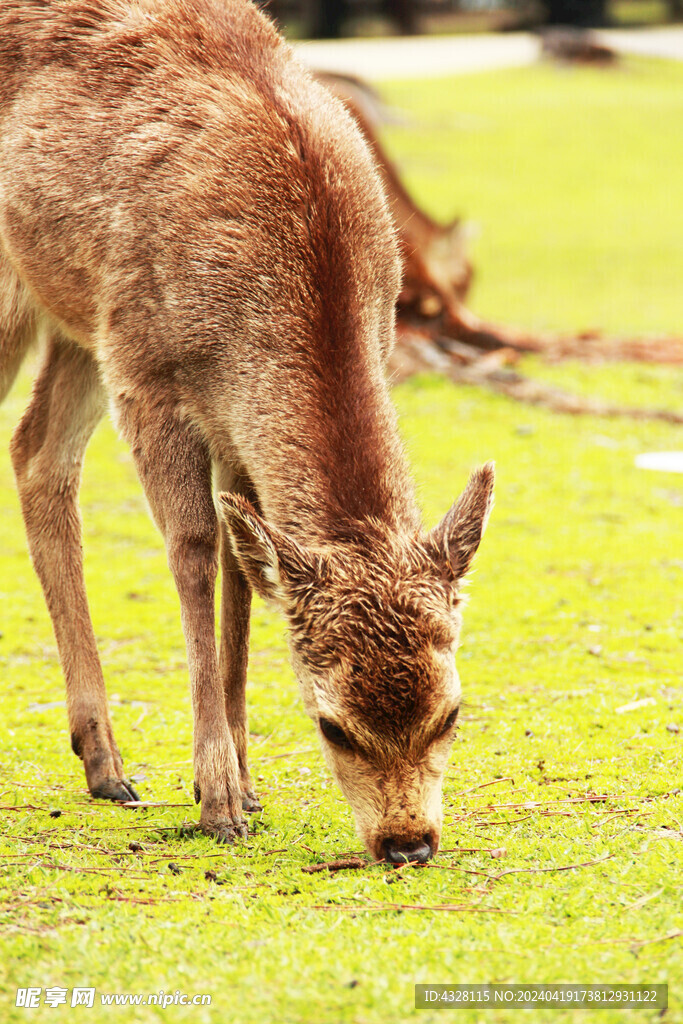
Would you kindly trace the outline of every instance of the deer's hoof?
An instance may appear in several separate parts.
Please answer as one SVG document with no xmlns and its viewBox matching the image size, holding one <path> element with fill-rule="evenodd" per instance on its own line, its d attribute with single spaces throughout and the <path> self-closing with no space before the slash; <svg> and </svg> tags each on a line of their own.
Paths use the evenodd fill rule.
<svg viewBox="0 0 683 1024">
<path fill-rule="evenodd" d="M 262 811 L 263 809 L 262 805 L 253 791 L 247 790 L 242 793 L 242 810 L 249 813 L 254 813 Z"/>
<path fill-rule="evenodd" d="M 220 844 L 232 844 L 235 840 L 248 838 L 248 829 L 246 822 L 240 821 L 236 822 L 229 820 L 224 820 L 209 824 L 200 823 L 200 829 L 203 833 L 212 837 Z"/>
<path fill-rule="evenodd" d="M 139 802 L 140 798 L 130 781 L 113 778 L 107 778 L 93 787 L 90 791 L 92 796 L 99 799 L 107 799 L 116 802 Z"/>
</svg>

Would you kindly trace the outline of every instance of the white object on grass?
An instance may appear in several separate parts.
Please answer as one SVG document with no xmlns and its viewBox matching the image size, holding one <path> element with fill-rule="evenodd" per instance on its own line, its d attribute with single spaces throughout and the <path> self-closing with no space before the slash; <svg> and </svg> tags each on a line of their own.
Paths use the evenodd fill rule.
<svg viewBox="0 0 683 1024">
<path fill-rule="evenodd" d="M 632 711 L 647 706 L 655 704 L 656 702 L 655 698 L 649 697 L 648 698 L 644 698 L 630 702 L 615 708 L 615 713 L 620 714 Z"/>
<path fill-rule="evenodd" d="M 646 469 L 668 472 L 674 472 L 683 473 L 683 452 L 670 451 L 668 452 L 660 452 L 646 453 L 636 456 L 635 463 L 636 467 Z"/>
</svg>

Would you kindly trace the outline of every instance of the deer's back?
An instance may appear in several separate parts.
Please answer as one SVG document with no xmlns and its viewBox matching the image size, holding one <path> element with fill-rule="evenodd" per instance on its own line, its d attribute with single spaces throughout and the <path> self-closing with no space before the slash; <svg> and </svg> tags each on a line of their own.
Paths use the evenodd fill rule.
<svg viewBox="0 0 683 1024">
<path fill-rule="evenodd" d="M 208 353 L 218 337 L 249 337 L 267 350 L 290 339 L 293 353 L 334 334 L 382 342 L 398 274 L 393 233 L 370 157 L 346 113 L 296 62 L 269 22 L 246 0 L 91 0 L 45 3 L 29 0 L 0 6 L 0 244 L 44 308 L 63 323 L 73 338 L 90 347 L 152 327 L 165 344 L 165 360 L 179 360 L 188 345 L 203 343 Z"/>
</svg>

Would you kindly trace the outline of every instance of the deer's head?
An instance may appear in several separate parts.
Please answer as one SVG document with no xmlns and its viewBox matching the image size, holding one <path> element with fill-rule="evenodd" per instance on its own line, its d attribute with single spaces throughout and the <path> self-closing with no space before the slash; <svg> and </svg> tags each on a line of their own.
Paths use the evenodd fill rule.
<svg viewBox="0 0 683 1024">
<path fill-rule="evenodd" d="M 461 584 L 480 542 L 492 504 L 494 469 L 490 463 L 473 474 L 465 491 L 433 531 L 416 536 L 397 534 L 372 521 L 347 544 L 310 550 L 266 523 L 242 497 L 222 493 L 219 503 L 240 565 L 255 590 L 264 598 L 278 605 L 288 619 L 292 657 L 307 712 L 317 727 L 326 761 L 352 808 L 360 837 L 375 859 L 426 861 L 438 848 L 442 824 L 441 789 L 460 705 L 460 685 L 455 663 L 461 616 Z"/>
</svg>

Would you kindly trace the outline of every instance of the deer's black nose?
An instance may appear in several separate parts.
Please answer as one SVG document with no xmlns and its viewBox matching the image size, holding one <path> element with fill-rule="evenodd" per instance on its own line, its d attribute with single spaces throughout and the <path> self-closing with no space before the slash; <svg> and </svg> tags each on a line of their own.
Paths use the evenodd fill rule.
<svg viewBox="0 0 683 1024">
<path fill-rule="evenodd" d="M 388 862 L 398 864 L 409 862 L 426 863 L 434 854 L 431 846 L 425 839 L 412 842 L 405 842 L 393 839 L 386 839 L 383 844 L 385 858 Z"/>
</svg>

